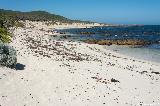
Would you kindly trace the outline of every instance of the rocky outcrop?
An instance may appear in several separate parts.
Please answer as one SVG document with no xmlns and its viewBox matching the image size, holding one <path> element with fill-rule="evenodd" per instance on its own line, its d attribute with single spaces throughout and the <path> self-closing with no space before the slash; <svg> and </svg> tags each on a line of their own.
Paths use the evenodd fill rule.
<svg viewBox="0 0 160 106">
<path fill-rule="evenodd" d="M 111 44 L 120 45 L 147 45 L 151 44 L 151 42 L 142 40 L 132 40 L 127 39 L 123 40 L 86 40 L 83 42 L 91 44 L 107 45 L 113 45 Z"/>
<path fill-rule="evenodd" d="M 80 34 L 84 35 L 88 35 L 95 34 L 95 32 L 80 32 Z"/>
</svg>

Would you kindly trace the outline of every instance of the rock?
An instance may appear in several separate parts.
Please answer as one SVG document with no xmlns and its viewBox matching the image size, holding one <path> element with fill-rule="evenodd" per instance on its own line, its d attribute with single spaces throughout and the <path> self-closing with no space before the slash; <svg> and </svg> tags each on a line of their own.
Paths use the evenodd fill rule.
<svg viewBox="0 0 160 106">
<path fill-rule="evenodd" d="M 24 70 L 25 66 L 25 65 L 18 63 L 15 65 L 15 69 L 18 70 Z"/>
<path fill-rule="evenodd" d="M 80 32 L 80 34 L 84 35 L 88 35 L 95 34 L 95 32 Z"/>
<path fill-rule="evenodd" d="M 119 83 L 121 82 L 117 80 L 113 78 L 112 77 L 111 82 L 119 82 Z"/>
<path fill-rule="evenodd" d="M 113 45 L 111 44 L 120 45 L 147 45 L 151 44 L 151 42 L 142 40 L 137 40 L 127 39 L 123 39 L 121 40 L 86 40 L 83 42 L 91 44 L 107 45 Z"/>
<path fill-rule="evenodd" d="M 151 73 L 158 74 L 160 74 L 160 72 L 156 72 L 152 71 Z"/>
</svg>

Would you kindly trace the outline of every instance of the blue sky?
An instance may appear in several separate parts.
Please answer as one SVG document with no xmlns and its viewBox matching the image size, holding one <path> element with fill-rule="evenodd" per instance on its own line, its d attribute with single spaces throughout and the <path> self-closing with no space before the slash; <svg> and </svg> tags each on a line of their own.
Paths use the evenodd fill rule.
<svg viewBox="0 0 160 106">
<path fill-rule="evenodd" d="M 45 10 L 49 12 L 54 13 L 65 16 L 72 19 L 89 20 L 93 21 L 110 23 L 119 24 L 159 24 L 160 26 L 160 0 L 0 0 L 0 8 L 4 9 L 8 9 L 24 11 L 41 10 Z"/>
</svg>

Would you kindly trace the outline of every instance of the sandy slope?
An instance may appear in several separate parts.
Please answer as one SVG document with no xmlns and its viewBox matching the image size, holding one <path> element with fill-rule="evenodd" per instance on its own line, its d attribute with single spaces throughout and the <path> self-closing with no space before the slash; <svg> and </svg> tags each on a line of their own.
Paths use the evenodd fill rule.
<svg viewBox="0 0 160 106">
<path fill-rule="evenodd" d="M 0 106 L 139 106 L 152 105 L 156 106 L 160 105 L 160 74 L 157 73 L 160 72 L 160 64 L 134 59 L 130 57 L 124 56 L 104 49 L 102 46 L 85 44 L 86 43 L 74 42 L 62 41 L 48 40 L 48 36 L 44 34 L 45 32 L 35 29 L 25 29 L 19 28 L 14 31 L 15 37 L 11 45 L 15 47 L 18 52 L 18 62 L 22 64 L 26 65 L 25 70 L 13 70 L 6 68 L 0 68 Z"/>
</svg>

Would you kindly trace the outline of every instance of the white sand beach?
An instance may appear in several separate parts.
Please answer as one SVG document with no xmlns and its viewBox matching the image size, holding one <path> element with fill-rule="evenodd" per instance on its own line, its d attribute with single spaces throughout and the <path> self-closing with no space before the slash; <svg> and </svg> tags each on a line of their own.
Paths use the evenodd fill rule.
<svg viewBox="0 0 160 106">
<path fill-rule="evenodd" d="M 38 30 L 41 28 L 31 28 L 16 28 L 13 33 L 14 33 L 14 37 L 11 44 L 17 51 L 17 55 L 18 63 L 23 64 L 26 66 L 24 70 L 17 70 L 11 69 L 4 67 L 0 67 L 0 106 L 152 106 L 160 106 L 160 64 L 152 62 L 141 60 L 120 54 L 114 52 L 106 49 L 99 45 L 93 44 L 93 45 L 80 42 L 69 41 L 65 41 L 49 40 L 45 30 Z M 53 26 L 53 28 L 59 28 L 58 26 L 56 27 Z"/>
</svg>

